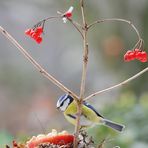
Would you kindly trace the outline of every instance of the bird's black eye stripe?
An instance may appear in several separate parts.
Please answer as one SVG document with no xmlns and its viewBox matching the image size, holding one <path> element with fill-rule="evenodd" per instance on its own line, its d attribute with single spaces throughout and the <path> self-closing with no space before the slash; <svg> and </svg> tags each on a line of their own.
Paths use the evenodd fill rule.
<svg viewBox="0 0 148 148">
<path fill-rule="evenodd" d="M 65 99 L 60 105 L 60 107 L 63 106 Z"/>
<path fill-rule="evenodd" d="M 59 101 L 60 107 L 63 106 L 65 100 L 67 99 L 68 95 L 69 94 L 66 94 L 62 96 L 59 98 Z"/>
<path fill-rule="evenodd" d="M 66 94 L 64 95 L 60 98 L 60 107 L 63 106 L 64 102 L 68 99 L 70 99 L 70 101 L 71 103 L 73 99 L 70 95 Z"/>
</svg>

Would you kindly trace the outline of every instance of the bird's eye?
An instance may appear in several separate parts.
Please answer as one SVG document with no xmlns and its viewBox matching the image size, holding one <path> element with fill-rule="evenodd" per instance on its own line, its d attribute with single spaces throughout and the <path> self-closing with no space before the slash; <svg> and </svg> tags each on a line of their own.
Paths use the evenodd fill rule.
<svg viewBox="0 0 148 148">
<path fill-rule="evenodd" d="M 65 101 L 63 101 L 60 106 L 60 107 L 63 106 L 64 102 Z"/>
</svg>

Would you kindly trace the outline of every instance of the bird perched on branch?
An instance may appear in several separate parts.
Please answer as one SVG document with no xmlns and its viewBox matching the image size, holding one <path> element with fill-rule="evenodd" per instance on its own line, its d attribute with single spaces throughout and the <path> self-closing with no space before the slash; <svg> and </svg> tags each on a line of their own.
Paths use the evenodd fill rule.
<svg viewBox="0 0 148 148">
<path fill-rule="evenodd" d="M 109 127 L 120 132 L 123 131 L 124 127 L 125 126 L 111 121 L 107 119 L 106 119 L 101 115 L 96 110 L 93 106 L 84 101 L 82 107 L 82 111 L 81 115 L 80 122 L 81 127 L 88 127 L 93 125 L 94 124 L 101 124 Z M 68 121 L 74 125 L 76 124 L 77 112 L 77 108 L 76 101 L 68 94 L 63 94 L 65 95 L 61 96 L 57 102 L 57 108 L 62 111 L 65 117 Z"/>
</svg>

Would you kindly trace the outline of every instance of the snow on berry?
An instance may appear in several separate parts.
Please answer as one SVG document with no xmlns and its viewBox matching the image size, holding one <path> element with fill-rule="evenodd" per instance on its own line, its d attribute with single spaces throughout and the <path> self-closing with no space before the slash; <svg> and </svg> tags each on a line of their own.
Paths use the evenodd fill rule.
<svg viewBox="0 0 148 148">
<path fill-rule="evenodd" d="M 67 22 L 67 18 L 68 19 L 72 17 L 72 12 L 74 8 L 72 5 L 64 14 L 62 19 L 65 24 Z"/>
<path fill-rule="evenodd" d="M 74 8 L 72 5 L 68 10 L 69 11 L 65 12 L 65 16 L 69 18 L 70 17 L 72 16 L 72 12 Z"/>
</svg>

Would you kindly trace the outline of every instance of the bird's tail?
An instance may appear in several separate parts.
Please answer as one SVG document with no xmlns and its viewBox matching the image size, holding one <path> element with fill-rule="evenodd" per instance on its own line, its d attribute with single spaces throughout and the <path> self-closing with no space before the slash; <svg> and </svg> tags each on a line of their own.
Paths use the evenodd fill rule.
<svg viewBox="0 0 148 148">
<path fill-rule="evenodd" d="M 109 127 L 120 132 L 122 132 L 125 127 L 125 126 L 111 121 L 106 119 L 103 119 L 103 123 L 104 125 Z"/>
</svg>

